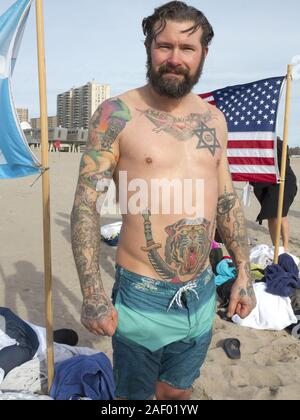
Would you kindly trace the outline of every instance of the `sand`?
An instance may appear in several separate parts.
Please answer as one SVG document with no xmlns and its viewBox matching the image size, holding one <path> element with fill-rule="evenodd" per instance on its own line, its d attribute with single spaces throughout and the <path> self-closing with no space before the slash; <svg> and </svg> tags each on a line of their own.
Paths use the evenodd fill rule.
<svg viewBox="0 0 300 420">
<path fill-rule="evenodd" d="M 239 400 L 300 399 L 300 341 L 293 338 L 285 332 L 258 331 L 240 327 L 221 320 L 218 316 L 215 323 L 213 340 L 201 376 L 194 385 L 193 399 L 230 399 Z M 39 325 L 44 325 L 44 294 L 41 181 L 30 187 L 34 179 L 30 177 L 16 180 L 0 180 L 0 306 L 9 307 L 21 317 Z M 80 325 L 81 293 L 71 251 L 69 215 L 72 207 L 77 178 L 80 155 L 76 153 L 50 153 L 51 179 L 51 209 L 54 328 L 68 327 L 76 330 L 80 338 L 80 345 L 92 347 L 112 357 L 111 339 L 94 337 Z M 253 194 L 251 204 L 246 210 L 250 238 L 253 245 L 264 243 L 271 245 L 266 223 L 261 227 L 255 221 L 259 207 Z M 102 278 L 108 294 L 111 290 L 114 276 L 115 249 L 103 244 L 101 258 Z M 290 211 L 291 238 L 290 251 L 300 257 L 300 195 L 299 193 Z M 220 345 L 221 340 L 229 337 L 237 337 L 241 342 L 241 360 L 235 361 L 228 359 Z M 292 159 L 292 165 L 300 180 L 300 159 Z M 117 216 L 102 216 L 102 225 L 118 220 Z M 239 192 L 243 185 L 238 184 Z"/>
</svg>

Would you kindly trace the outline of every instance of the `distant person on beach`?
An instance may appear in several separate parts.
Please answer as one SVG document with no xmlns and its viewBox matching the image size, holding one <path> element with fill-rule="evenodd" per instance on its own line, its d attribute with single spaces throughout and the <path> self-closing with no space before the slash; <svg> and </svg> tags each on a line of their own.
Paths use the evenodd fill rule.
<svg viewBox="0 0 300 420">
<path fill-rule="evenodd" d="M 181 400 L 190 398 L 193 383 L 199 375 L 211 341 L 216 302 L 214 277 L 208 261 L 216 226 L 236 265 L 238 274 L 232 290 L 228 316 L 236 314 L 243 318 L 247 317 L 255 306 L 256 302 L 251 280 L 247 233 L 242 209 L 233 187 L 227 159 L 227 125 L 222 113 L 191 92 L 200 77 L 214 32 L 209 22 L 202 12 L 179 1 L 173 1 L 155 9 L 153 14 L 143 20 L 147 58 L 147 85 L 130 91 L 106 101 L 100 106 L 91 120 L 88 144 L 82 159 L 78 184 L 71 218 L 72 246 L 83 295 L 82 322 L 90 332 L 102 336 L 113 336 L 113 358 L 117 399 L 150 399 Z M 100 273 L 100 223 L 97 211 L 103 202 L 113 178 L 120 200 L 123 220 L 116 260 L 116 279 L 113 291 L 113 301 L 105 294 Z M 184 201 L 180 202 L 177 192 L 190 180 L 203 186 L 202 191 L 185 189 Z M 161 194 L 153 192 L 156 180 L 171 187 L 168 193 Z M 168 197 L 181 211 L 173 211 L 175 205 L 164 211 Z M 194 209 L 185 209 L 189 201 Z"/>
<path fill-rule="evenodd" d="M 250 183 L 254 188 L 254 193 L 261 206 L 260 214 L 257 216 L 257 220 L 261 225 L 263 220 L 268 219 L 268 226 L 273 245 L 275 246 L 277 228 L 278 224 L 277 214 L 279 197 L 280 184 L 260 183 Z M 288 212 L 297 194 L 297 179 L 291 167 L 290 162 L 289 153 L 287 159 L 287 164 L 285 178 L 284 200 L 283 205 L 283 214 L 281 230 L 281 238 L 284 249 L 287 252 L 289 248 L 289 231 Z M 281 163 L 283 142 L 278 136 L 277 141 L 277 151 L 279 170 L 281 167 Z"/>
</svg>

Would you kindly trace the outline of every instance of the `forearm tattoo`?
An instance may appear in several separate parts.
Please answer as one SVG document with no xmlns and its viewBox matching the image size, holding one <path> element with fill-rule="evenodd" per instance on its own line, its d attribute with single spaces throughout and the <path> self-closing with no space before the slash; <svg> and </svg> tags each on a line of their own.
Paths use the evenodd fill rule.
<svg viewBox="0 0 300 420">
<path fill-rule="evenodd" d="M 225 188 L 225 191 L 223 195 L 219 197 L 217 208 L 217 227 L 225 245 L 238 269 L 242 264 L 245 265 L 249 260 L 249 253 L 247 232 L 244 215 L 240 205 L 239 200 L 235 192 L 228 193 Z"/>
<path fill-rule="evenodd" d="M 116 160 L 113 151 L 113 144 L 130 119 L 130 111 L 121 100 L 112 100 L 106 102 L 99 108 L 91 122 L 91 127 L 88 145 L 81 161 L 79 179 L 71 219 L 71 236 L 73 253 L 79 277 L 84 301 L 82 319 L 93 319 L 100 318 L 106 315 L 110 309 L 110 302 L 107 298 L 102 285 L 99 262 L 100 254 L 100 218 L 96 208 L 97 200 L 103 201 L 111 181 L 116 164 Z"/>
<path fill-rule="evenodd" d="M 225 191 L 223 195 L 219 197 L 217 209 L 217 227 L 225 245 L 233 260 L 238 270 L 243 270 L 246 275 L 247 283 L 245 287 L 239 287 L 239 294 L 241 298 L 248 297 L 254 302 L 255 300 L 255 295 L 251 278 L 251 272 L 249 258 L 248 238 L 244 214 L 240 206 L 239 200 L 235 192 L 228 193 L 225 187 Z"/>
</svg>

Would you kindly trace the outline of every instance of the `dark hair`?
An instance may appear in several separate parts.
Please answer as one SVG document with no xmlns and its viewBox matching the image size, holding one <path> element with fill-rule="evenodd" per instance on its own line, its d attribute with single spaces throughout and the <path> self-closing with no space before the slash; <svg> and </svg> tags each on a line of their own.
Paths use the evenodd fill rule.
<svg viewBox="0 0 300 420">
<path fill-rule="evenodd" d="M 144 35 L 146 36 L 145 43 L 147 50 L 149 51 L 153 40 L 165 29 L 167 20 L 170 20 L 180 22 L 190 21 L 195 22 L 193 26 L 185 31 L 183 32 L 188 32 L 195 33 L 199 28 L 203 28 L 203 34 L 201 38 L 201 43 L 203 47 L 208 47 L 214 36 L 214 30 L 204 14 L 199 10 L 180 1 L 172 1 L 155 9 L 154 13 L 150 16 L 144 19 L 142 24 Z M 154 26 L 160 21 L 160 25 L 154 32 Z"/>
</svg>

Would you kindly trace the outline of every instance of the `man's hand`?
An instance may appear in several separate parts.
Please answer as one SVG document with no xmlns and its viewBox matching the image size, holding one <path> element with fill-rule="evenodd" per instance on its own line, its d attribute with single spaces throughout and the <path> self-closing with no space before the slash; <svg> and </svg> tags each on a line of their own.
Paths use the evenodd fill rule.
<svg viewBox="0 0 300 420">
<path fill-rule="evenodd" d="M 232 318 L 236 313 L 241 319 L 245 319 L 252 311 L 256 306 L 256 299 L 254 290 L 250 279 L 240 279 L 239 276 L 232 288 L 230 302 L 227 315 L 228 318 Z"/>
<path fill-rule="evenodd" d="M 116 330 L 118 323 L 118 316 L 117 312 L 111 302 L 109 298 L 103 293 L 96 297 L 94 296 L 83 301 L 81 321 L 84 326 L 91 332 L 96 335 L 110 336 L 111 337 L 113 336 Z"/>
</svg>

